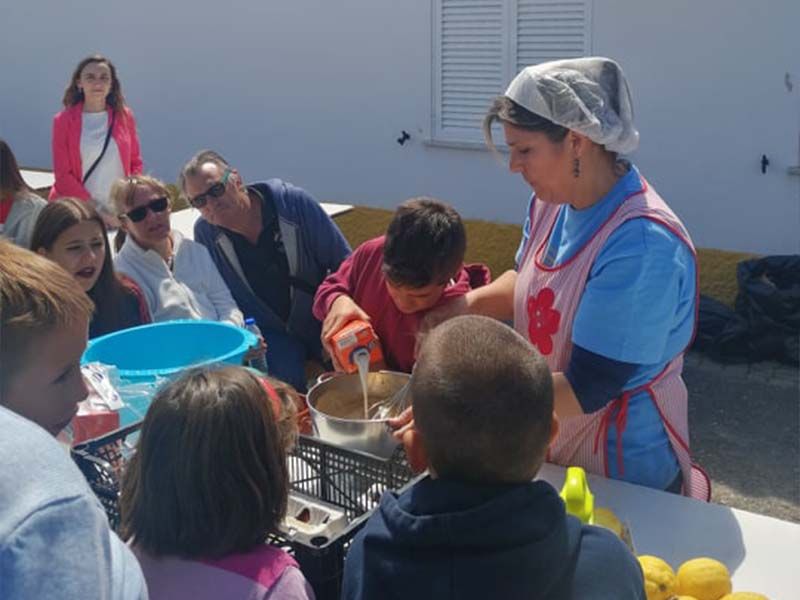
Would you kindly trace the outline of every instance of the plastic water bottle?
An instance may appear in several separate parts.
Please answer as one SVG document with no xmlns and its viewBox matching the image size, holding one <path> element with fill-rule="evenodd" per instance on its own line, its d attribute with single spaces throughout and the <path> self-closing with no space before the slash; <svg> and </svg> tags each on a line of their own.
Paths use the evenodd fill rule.
<svg viewBox="0 0 800 600">
<path fill-rule="evenodd" d="M 264 373 L 268 373 L 268 365 L 265 352 L 254 358 L 250 359 L 249 363 L 251 367 Z M 260 340 L 263 337 L 259 328 L 254 318 L 250 317 L 245 319 L 245 329 L 258 336 Z"/>
</svg>

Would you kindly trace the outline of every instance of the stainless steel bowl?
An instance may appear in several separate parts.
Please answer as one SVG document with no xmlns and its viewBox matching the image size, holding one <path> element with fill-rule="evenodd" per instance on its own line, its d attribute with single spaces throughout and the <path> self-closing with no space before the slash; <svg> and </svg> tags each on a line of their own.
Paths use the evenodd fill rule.
<svg viewBox="0 0 800 600">
<path fill-rule="evenodd" d="M 324 441 L 350 449 L 357 450 L 385 458 L 390 457 L 399 443 L 392 435 L 386 419 L 367 420 L 363 418 L 350 418 L 328 414 L 325 409 L 343 409 L 363 407 L 361 383 L 358 374 L 335 373 L 322 375 L 306 395 L 312 421 L 316 435 Z M 410 377 L 410 374 L 388 371 L 369 372 L 367 380 L 370 406 L 387 399 L 403 387 Z M 351 411 L 330 410 L 339 414 Z"/>
</svg>

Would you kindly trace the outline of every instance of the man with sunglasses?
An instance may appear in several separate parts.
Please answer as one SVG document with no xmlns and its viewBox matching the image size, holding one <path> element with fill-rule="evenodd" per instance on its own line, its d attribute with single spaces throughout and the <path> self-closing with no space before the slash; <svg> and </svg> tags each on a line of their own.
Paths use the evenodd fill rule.
<svg viewBox="0 0 800 600">
<path fill-rule="evenodd" d="M 293 385 L 302 392 L 306 389 L 305 360 L 321 358 L 320 322 L 313 317 L 311 309 L 316 289 L 329 273 L 336 271 L 351 250 L 339 229 L 316 201 L 305 191 L 279 179 L 245 185 L 238 171 L 216 152 L 205 150 L 196 154 L 182 169 L 179 180 L 182 192 L 192 206 L 200 211 L 201 217 L 195 224 L 195 240 L 205 245 L 244 315 L 255 319 L 267 342 L 270 371 L 272 375 Z"/>
</svg>

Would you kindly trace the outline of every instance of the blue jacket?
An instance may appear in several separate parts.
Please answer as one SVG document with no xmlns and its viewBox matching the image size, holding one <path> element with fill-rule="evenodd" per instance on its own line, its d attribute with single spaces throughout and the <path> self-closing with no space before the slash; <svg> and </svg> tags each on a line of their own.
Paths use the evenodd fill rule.
<svg viewBox="0 0 800 600">
<path fill-rule="evenodd" d="M 645 600 L 642 572 L 637 561 L 613 532 L 593 526 L 584 526 L 574 517 L 566 515 L 563 503 L 552 486 L 545 482 L 483 486 L 428 478 L 417 483 L 401 495 L 388 492 L 383 495 L 378 509 L 352 543 L 346 558 L 342 600 L 391 599 L 484 600 L 492 598 L 565 600 L 590 598 L 594 600 Z"/>
<path fill-rule="evenodd" d="M 313 317 L 311 309 L 316 288 L 330 272 L 336 271 L 343 259 L 352 252 L 342 233 L 318 203 L 305 191 L 279 179 L 272 179 L 267 181 L 249 185 L 248 189 L 256 192 L 266 199 L 272 198 L 279 220 L 279 226 L 289 266 L 289 275 L 297 284 L 290 287 L 291 307 L 288 321 L 284 321 L 255 295 L 245 277 L 232 242 L 225 229 L 211 224 L 201 217 L 195 224 L 195 240 L 206 247 L 243 314 L 255 319 L 268 344 L 267 359 L 271 375 L 292 384 L 300 391 L 305 391 L 305 362 L 308 357 L 320 357 L 321 347 L 320 341 L 321 323 Z M 270 215 L 268 211 L 261 211 L 266 225 Z"/>
</svg>

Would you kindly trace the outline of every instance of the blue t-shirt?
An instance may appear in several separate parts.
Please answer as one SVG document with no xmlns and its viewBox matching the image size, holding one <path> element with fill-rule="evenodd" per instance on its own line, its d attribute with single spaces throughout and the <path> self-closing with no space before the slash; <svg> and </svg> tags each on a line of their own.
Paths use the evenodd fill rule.
<svg viewBox="0 0 800 600">
<path fill-rule="evenodd" d="M 648 219 L 636 218 L 623 223 L 608 238 L 591 267 L 585 288 L 574 318 L 572 342 L 591 352 L 615 360 L 639 365 L 623 388 L 632 389 L 652 380 L 689 342 L 694 328 L 696 283 L 694 258 L 689 248 L 667 228 Z M 614 426 L 609 428 L 607 452 L 610 476 L 661 489 L 668 487 L 678 474 L 679 466 L 656 408 L 647 393 L 642 392 L 630 398 L 626 427 L 623 434 L 624 477 L 618 477 L 616 442 L 618 432 Z M 543 257 L 544 264 L 557 265 L 571 258 L 589 239 L 625 199 L 643 187 L 638 170 L 632 167 L 601 201 L 586 209 L 576 210 L 567 204 L 561 207 Z M 518 264 L 530 235 L 529 215 L 523 230 L 523 239 L 517 254 Z"/>
</svg>

